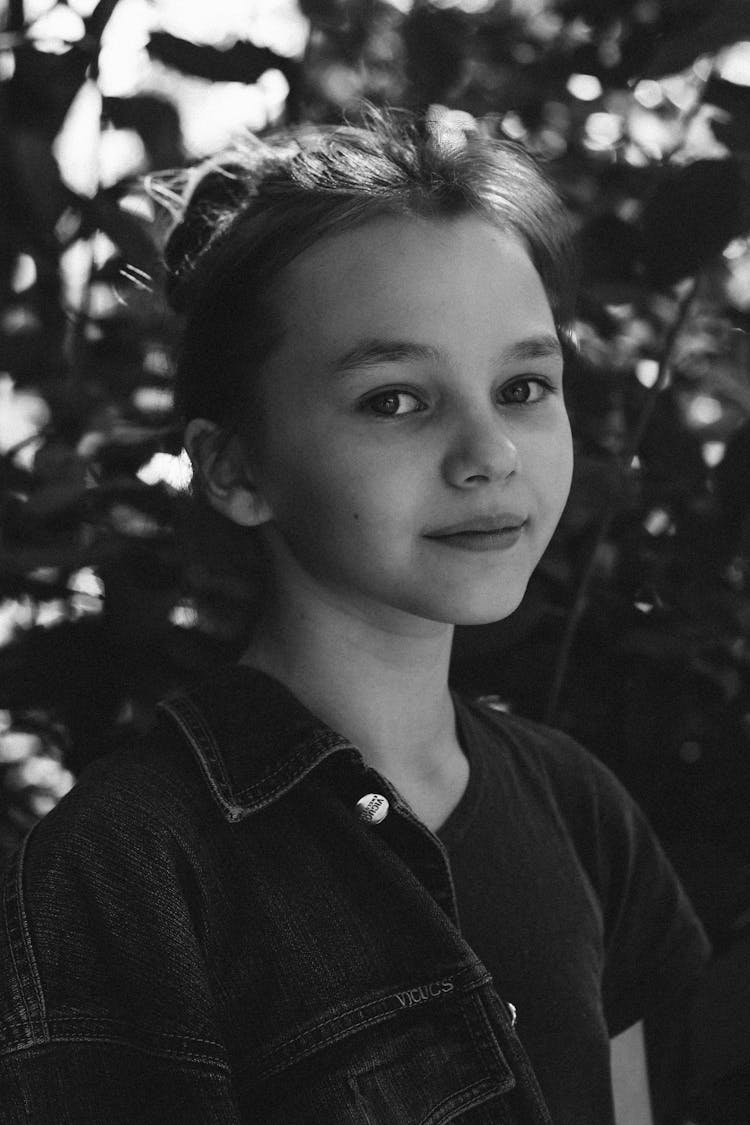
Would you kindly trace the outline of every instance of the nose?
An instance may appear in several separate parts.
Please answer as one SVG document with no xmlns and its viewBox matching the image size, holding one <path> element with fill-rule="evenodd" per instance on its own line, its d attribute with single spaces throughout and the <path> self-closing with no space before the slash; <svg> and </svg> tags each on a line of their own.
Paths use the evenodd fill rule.
<svg viewBox="0 0 750 1125">
<path fill-rule="evenodd" d="M 503 480 L 518 472 L 520 466 L 517 446 L 496 411 L 488 417 L 465 419 L 455 434 L 451 446 L 444 460 L 444 476 L 450 485 L 461 488 L 471 488 L 485 483 Z"/>
</svg>

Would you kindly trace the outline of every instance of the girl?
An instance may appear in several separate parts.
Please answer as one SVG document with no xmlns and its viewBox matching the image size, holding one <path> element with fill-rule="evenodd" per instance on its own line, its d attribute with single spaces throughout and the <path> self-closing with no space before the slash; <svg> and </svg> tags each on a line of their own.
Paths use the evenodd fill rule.
<svg viewBox="0 0 750 1125">
<path fill-rule="evenodd" d="M 91 767 L 68 798 L 32 833 L 6 880 L 0 997 L 0 1102 L 3 1122 L 441 1125 L 445 1122 L 582 1125 L 650 1123 L 642 1019 L 691 984 L 705 956 L 705 938 L 669 865 L 633 803 L 607 771 L 564 735 L 457 698 L 447 684 L 453 627 L 499 620 L 514 611 L 563 510 L 571 478 L 571 437 L 563 399 L 562 346 L 572 312 L 571 252 L 562 207 L 530 159 L 513 147 L 443 121 L 371 114 L 364 127 L 302 132 L 250 146 L 243 161 L 211 170 L 195 189 L 167 248 L 172 300 L 187 317 L 178 388 L 199 501 L 221 515 L 267 570 L 263 609 L 242 662 L 164 703 L 149 743 Z"/>
</svg>

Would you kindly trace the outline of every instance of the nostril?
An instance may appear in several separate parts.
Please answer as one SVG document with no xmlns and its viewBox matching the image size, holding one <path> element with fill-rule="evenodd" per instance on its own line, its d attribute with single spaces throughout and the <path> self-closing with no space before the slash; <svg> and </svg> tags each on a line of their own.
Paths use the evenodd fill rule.
<svg viewBox="0 0 750 1125">
<path fill-rule="evenodd" d="M 499 432 L 496 424 L 491 427 L 477 425 L 465 428 L 460 435 L 456 435 L 454 446 L 444 461 L 444 471 L 447 479 L 454 487 L 471 487 L 506 479 L 517 472 L 519 460 L 516 445 L 505 432 Z"/>
</svg>

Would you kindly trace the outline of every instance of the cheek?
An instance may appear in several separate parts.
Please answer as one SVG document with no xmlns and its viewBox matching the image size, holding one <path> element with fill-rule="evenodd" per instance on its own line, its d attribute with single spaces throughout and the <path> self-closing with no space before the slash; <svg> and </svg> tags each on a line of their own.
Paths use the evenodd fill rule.
<svg viewBox="0 0 750 1125">
<path fill-rule="evenodd" d="M 566 416 L 554 435 L 548 435 L 529 451 L 532 460 L 526 464 L 533 465 L 533 476 L 535 486 L 542 510 L 556 523 L 563 511 L 571 486 L 573 467 L 573 449 L 570 427 Z"/>
<path fill-rule="evenodd" d="M 371 532 L 375 533 L 398 521 L 399 514 L 410 502 L 410 477 L 397 459 L 369 449 L 360 441 L 332 441 L 325 435 L 308 435 L 307 441 L 292 443 L 267 461 L 266 490 L 272 509 L 279 520 L 302 520 L 307 527 L 315 519 L 319 530 Z"/>
<path fill-rule="evenodd" d="M 561 513 L 567 501 L 572 483 L 574 458 L 571 431 L 568 423 L 566 427 L 564 446 L 560 453 L 558 470 L 559 478 L 560 507 Z"/>
<path fill-rule="evenodd" d="M 290 448 L 267 462 L 264 475 L 264 492 L 270 504 L 276 526 L 298 555 L 322 557 L 341 549 L 341 541 L 353 532 L 359 533 L 367 523 L 367 508 L 357 487 L 357 480 L 327 444 L 323 449 L 309 442 L 303 447 Z"/>
</svg>

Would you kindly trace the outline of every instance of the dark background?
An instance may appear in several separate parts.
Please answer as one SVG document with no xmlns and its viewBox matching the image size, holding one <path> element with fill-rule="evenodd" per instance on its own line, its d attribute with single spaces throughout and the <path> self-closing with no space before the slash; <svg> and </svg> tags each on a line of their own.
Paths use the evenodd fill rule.
<svg viewBox="0 0 750 1125">
<path fill-rule="evenodd" d="M 583 262 L 577 353 L 569 358 L 566 386 L 578 453 L 574 487 L 561 525 L 518 613 L 500 625 L 459 631 L 454 664 L 456 684 L 571 732 L 608 763 L 641 801 L 682 876 L 719 951 L 731 948 L 750 922 L 750 598 L 747 585 L 750 538 L 750 4 L 742 0 L 474 0 L 451 4 L 339 0 L 212 4 L 213 24 L 166 0 L 73 0 L 67 5 L 11 0 L 0 7 L 0 636 L 0 853 L 6 856 L 30 825 L 52 807 L 87 763 L 146 729 L 159 696 L 241 650 L 252 593 L 215 560 L 190 554 L 176 533 L 189 516 L 179 435 L 171 416 L 173 357 L 178 326 L 159 298 L 159 243 L 169 222 L 170 186 L 244 124 L 259 131 L 283 122 L 355 119 L 360 98 L 421 109 L 437 104 L 484 117 L 487 131 L 526 142 L 543 160 L 574 215 Z M 160 205 L 138 175 L 169 166 L 177 171 L 161 182 Z"/>
</svg>

